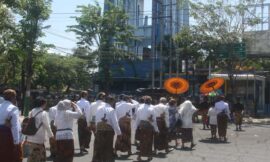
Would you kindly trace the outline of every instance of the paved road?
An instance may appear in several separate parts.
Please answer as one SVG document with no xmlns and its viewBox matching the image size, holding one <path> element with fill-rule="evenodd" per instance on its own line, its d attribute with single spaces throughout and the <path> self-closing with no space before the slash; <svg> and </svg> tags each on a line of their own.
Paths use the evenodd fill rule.
<svg viewBox="0 0 270 162">
<path fill-rule="evenodd" d="M 208 139 L 210 136 L 210 130 L 202 130 L 200 124 L 195 124 L 194 129 L 194 135 L 195 141 L 197 145 L 193 150 L 187 150 L 175 149 L 169 153 L 165 154 L 161 152 L 153 158 L 152 162 L 269 162 L 270 156 L 270 125 L 244 125 L 244 131 L 238 132 L 234 131 L 234 126 L 230 124 L 228 131 L 228 143 L 213 143 Z M 90 149 L 89 153 L 83 156 L 79 156 L 78 141 L 75 141 L 76 151 L 74 162 L 90 162 L 92 157 L 92 146 Z M 115 162 L 130 161 L 136 161 L 136 154 L 129 157 L 124 156 L 124 153 L 122 157 L 121 155 Z M 133 148 L 133 152 L 136 152 L 134 146 Z M 94 143 L 92 139 L 91 144 Z M 49 158 L 48 161 L 52 161 Z"/>
</svg>

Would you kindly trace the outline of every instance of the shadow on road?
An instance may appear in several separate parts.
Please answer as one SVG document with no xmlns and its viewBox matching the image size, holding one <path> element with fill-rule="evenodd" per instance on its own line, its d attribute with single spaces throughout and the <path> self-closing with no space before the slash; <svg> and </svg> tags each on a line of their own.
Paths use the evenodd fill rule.
<svg viewBox="0 0 270 162">
<path fill-rule="evenodd" d="M 230 144 L 230 142 L 226 141 L 228 142 L 221 141 L 217 139 L 205 138 L 207 139 L 203 139 L 199 140 L 199 142 L 213 144 Z"/>
</svg>

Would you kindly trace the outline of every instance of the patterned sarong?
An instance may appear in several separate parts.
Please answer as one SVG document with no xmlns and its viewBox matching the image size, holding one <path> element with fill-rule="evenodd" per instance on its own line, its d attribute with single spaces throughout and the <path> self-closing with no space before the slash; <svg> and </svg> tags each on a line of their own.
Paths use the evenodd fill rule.
<svg viewBox="0 0 270 162">
<path fill-rule="evenodd" d="M 74 150 L 74 141 L 72 140 L 58 140 L 56 141 L 57 149 L 56 162 L 73 162 Z"/>
<path fill-rule="evenodd" d="M 240 112 L 234 112 L 235 124 L 238 125 L 242 125 L 242 113 Z"/>
<path fill-rule="evenodd" d="M 95 137 L 94 146 L 94 150 L 92 162 L 114 162 L 113 146 L 114 132 L 114 131 L 110 125 L 109 125 L 105 122 L 99 122 L 96 127 L 97 131 Z"/>
<path fill-rule="evenodd" d="M 141 156 L 145 156 L 149 157 L 152 156 L 152 147 L 153 143 L 154 129 L 152 125 L 147 121 L 141 121 L 137 129 L 138 129 L 137 135 L 140 142 L 139 147 L 138 147 L 140 152 L 139 155 Z"/>
<path fill-rule="evenodd" d="M 28 162 L 46 162 L 46 153 L 45 146 L 42 144 L 37 144 L 29 142 L 28 141 L 29 155 L 27 161 Z"/>
<path fill-rule="evenodd" d="M 184 141 L 184 143 L 187 142 L 192 142 L 193 138 L 193 129 L 191 128 L 181 128 L 181 134 L 182 132 L 181 138 L 183 143 Z"/>
<path fill-rule="evenodd" d="M 217 115 L 218 131 L 219 137 L 226 137 L 227 130 L 227 126 L 228 118 L 226 114 L 224 113 L 220 113 Z"/>
<path fill-rule="evenodd" d="M 91 132 L 88 128 L 86 118 L 84 117 L 80 117 L 82 118 L 79 118 L 77 122 L 78 122 L 78 135 L 80 148 L 89 148 L 89 144 L 91 139 Z"/>
<path fill-rule="evenodd" d="M 159 133 L 154 135 L 154 148 L 157 150 L 164 150 L 168 149 L 168 128 L 166 127 L 166 123 L 164 119 L 165 118 L 159 117 L 157 119 L 156 117 L 157 125 L 158 125 Z"/>
<path fill-rule="evenodd" d="M 119 121 L 119 124 L 122 134 L 121 136 L 118 136 L 116 141 L 115 148 L 116 151 L 126 152 L 130 151 L 131 153 L 131 119 L 129 117 L 125 116 L 126 117 L 122 117 Z"/>
</svg>

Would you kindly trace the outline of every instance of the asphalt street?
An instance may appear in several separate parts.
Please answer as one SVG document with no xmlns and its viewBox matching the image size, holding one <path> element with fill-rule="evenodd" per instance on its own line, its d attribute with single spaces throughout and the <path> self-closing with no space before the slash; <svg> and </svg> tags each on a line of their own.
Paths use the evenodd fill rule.
<svg viewBox="0 0 270 162">
<path fill-rule="evenodd" d="M 270 125 L 255 125 L 247 124 L 243 126 L 243 131 L 239 132 L 234 131 L 234 125 L 229 125 L 228 132 L 228 142 L 224 143 L 214 142 L 209 139 L 210 135 L 210 130 L 202 130 L 202 124 L 194 124 L 194 131 L 193 131 L 195 143 L 197 144 L 192 150 L 188 149 L 183 150 L 179 148 L 173 148 L 173 150 L 167 154 L 163 152 L 158 152 L 158 154 L 154 156 L 152 162 L 269 162 L 270 156 Z M 93 137 L 92 139 L 90 148 L 88 154 L 83 155 L 83 156 L 79 154 L 79 149 L 77 137 L 77 133 L 75 133 L 75 148 L 76 146 L 74 162 L 91 162 L 93 152 L 92 148 L 93 141 Z M 130 161 L 136 161 L 137 156 L 135 146 L 132 146 L 133 155 L 129 157 L 124 153 L 119 155 L 115 162 Z M 78 129 L 77 128 L 75 123 L 74 130 Z M 47 150 L 47 156 L 49 156 L 49 152 Z M 173 141 L 170 145 L 174 145 Z M 52 161 L 52 160 L 48 158 L 48 161 Z M 26 159 L 23 160 L 26 162 Z"/>
</svg>

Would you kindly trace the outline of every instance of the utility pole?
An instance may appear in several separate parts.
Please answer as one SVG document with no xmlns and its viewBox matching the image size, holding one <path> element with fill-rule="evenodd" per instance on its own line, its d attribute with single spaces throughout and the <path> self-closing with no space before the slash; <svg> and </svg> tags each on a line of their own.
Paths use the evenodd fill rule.
<svg viewBox="0 0 270 162">
<path fill-rule="evenodd" d="M 170 33 L 169 48 L 169 78 L 173 77 L 172 76 L 172 32 L 173 34 L 172 29 L 172 25 L 173 21 L 172 10 L 173 9 L 172 6 L 172 0 L 170 0 Z"/>
<path fill-rule="evenodd" d="M 159 86 L 161 89 L 163 86 L 163 44 L 164 28 L 164 19 L 163 21 L 164 15 L 164 7 L 163 0 L 161 0 L 160 3 L 161 9 L 159 18 L 160 20 L 160 58 L 159 56 L 160 60 L 160 71 Z"/>
<path fill-rule="evenodd" d="M 157 13 L 156 9 L 157 11 L 156 4 L 156 0 L 152 0 L 152 58 L 151 56 L 152 62 L 152 76 L 151 80 L 152 82 L 152 86 L 150 87 L 154 88 L 155 86 L 155 63 L 156 47 L 156 19 L 157 21 L 156 17 L 157 17 L 156 11 Z"/>
</svg>

